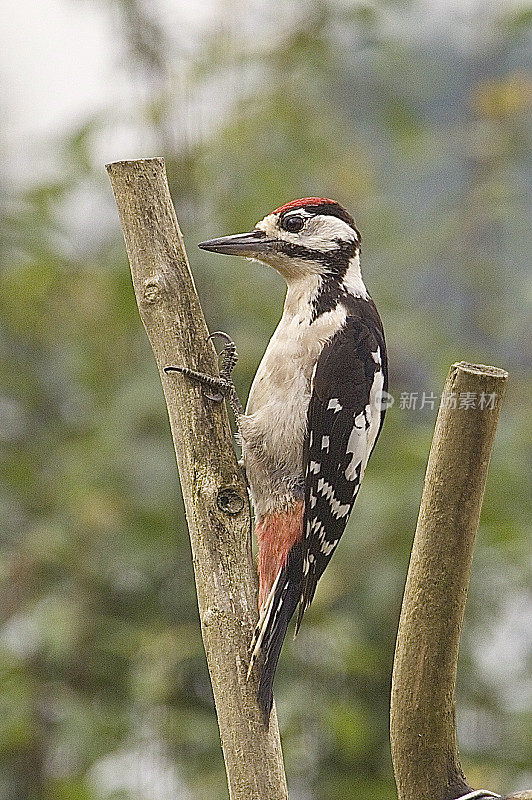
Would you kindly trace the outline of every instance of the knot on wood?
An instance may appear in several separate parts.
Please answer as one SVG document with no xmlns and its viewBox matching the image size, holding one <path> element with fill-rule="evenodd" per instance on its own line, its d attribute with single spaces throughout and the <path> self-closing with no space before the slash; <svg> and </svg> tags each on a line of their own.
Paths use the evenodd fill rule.
<svg viewBox="0 0 532 800">
<path fill-rule="evenodd" d="M 234 516 L 240 513 L 244 508 L 245 503 L 244 499 L 234 487 L 223 487 L 218 491 L 217 500 L 217 505 L 221 511 L 229 515 Z"/>
<path fill-rule="evenodd" d="M 164 278 L 160 273 L 147 279 L 144 284 L 143 301 L 149 304 L 153 304 L 159 301 L 166 288 Z"/>
</svg>

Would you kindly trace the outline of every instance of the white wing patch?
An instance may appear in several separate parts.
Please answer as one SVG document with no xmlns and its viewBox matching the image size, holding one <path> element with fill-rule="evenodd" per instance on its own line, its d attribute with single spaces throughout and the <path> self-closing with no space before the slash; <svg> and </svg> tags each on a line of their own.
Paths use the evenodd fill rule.
<svg viewBox="0 0 532 800">
<path fill-rule="evenodd" d="M 378 433 L 381 420 L 379 400 L 382 394 L 384 382 L 384 376 L 382 370 L 375 373 L 373 382 L 371 387 L 369 401 L 364 410 L 357 415 L 354 420 L 354 425 L 347 444 L 347 453 L 352 454 L 352 458 L 344 473 L 347 480 L 355 480 L 357 471 L 360 467 L 359 484 L 361 481 Z M 371 355 L 377 364 L 381 365 L 380 348 Z"/>
<path fill-rule="evenodd" d="M 356 472 L 365 458 L 367 447 L 367 438 L 366 433 L 368 426 L 366 413 L 369 409 L 369 404 L 365 410 L 357 415 L 354 420 L 353 428 L 349 437 L 346 450 L 347 454 L 352 454 L 352 458 L 345 471 L 346 480 L 353 481 L 357 478 Z"/>
<path fill-rule="evenodd" d="M 341 410 L 342 410 L 342 406 L 339 402 L 338 398 L 331 398 L 327 407 L 328 410 L 333 410 L 335 413 Z"/>
<path fill-rule="evenodd" d="M 369 422 L 369 428 L 367 432 L 367 444 L 364 462 L 364 470 L 366 466 L 378 435 L 381 423 L 382 397 L 385 379 L 382 368 L 375 373 L 370 393 L 369 410 L 368 416 Z M 380 354 L 380 350 L 378 347 L 379 362 L 376 363 L 381 363 Z"/>
</svg>

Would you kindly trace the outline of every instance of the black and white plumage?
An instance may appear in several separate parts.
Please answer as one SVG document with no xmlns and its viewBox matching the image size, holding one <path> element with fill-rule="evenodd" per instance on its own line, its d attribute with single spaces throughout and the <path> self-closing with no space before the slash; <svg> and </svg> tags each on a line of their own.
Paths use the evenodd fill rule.
<svg viewBox="0 0 532 800">
<path fill-rule="evenodd" d="M 305 497 L 303 531 L 303 575 L 297 628 L 314 595 L 317 582 L 328 564 L 344 531 L 361 483 L 369 457 L 382 427 L 387 386 L 387 367 L 384 337 L 379 317 L 371 300 L 348 300 L 349 314 L 344 325 L 324 347 L 318 360 L 312 384 L 305 444 Z"/>
<path fill-rule="evenodd" d="M 285 278 L 288 286 L 283 316 L 267 348 L 252 385 L 245 413 L 238 418 L 244 459 L 255 515 L 259 554 L 260 618 L 252 645 L 250 672 L 255 660 L 259 665 L 259 701 L 268 720 L 272 702 L 273 678 L 288 625 L 299 603 L 298 626 L 315 593 L 316 585 L 333 554 L 344 531 L 370 456 L 382 426 L 387 388 L 387 364 L 385 340 L 381 320 L 359 272 L 360 235 L 351 216 L 336 202 L 321 198 L 306 198 L 283 205 L 260 221 L 252 232 L 202 243 L 204 249 L 256 259 L 275 267 Z"/>
</svg>

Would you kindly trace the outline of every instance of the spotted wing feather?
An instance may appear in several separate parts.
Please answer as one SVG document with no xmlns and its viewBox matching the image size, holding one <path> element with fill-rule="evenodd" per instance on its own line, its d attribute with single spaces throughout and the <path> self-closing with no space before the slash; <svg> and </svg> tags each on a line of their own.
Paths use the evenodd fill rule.
<svg viewBox="0 0 532 800">
<path fill-rule="evenodd" d="M 305 503 L 303 527 L 303 576 L 296 632 L 299 627 L 304 612 L 313 599 L 317 583 L 328 563 L 343 533 L 359 489 L 366 465 L 381 428 L 384 416 L 380 394 L 387 389 L 387 370 L 384 338 L 378 315 L 375 322 L 354 317 L 348 317 L 344 326 L 325 346 L 317 363 L 308 412 L 308 421 L 305 451 Z"/>
</svg>

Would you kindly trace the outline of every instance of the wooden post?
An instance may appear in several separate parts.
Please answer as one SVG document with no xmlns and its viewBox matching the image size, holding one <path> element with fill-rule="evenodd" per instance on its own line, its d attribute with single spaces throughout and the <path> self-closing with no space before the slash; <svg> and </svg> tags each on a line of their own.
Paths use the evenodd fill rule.
<svg viewBox="0 0 532 800">
<path fill-rule="evenodd" d="M 213 689 L 231 800 L 284 800 L 288 797 L 275 709 L 267 729 L 256 701 L 257 684 L 254 677 L 247 683 L 248 648 L 257 618 L 256 573 L 252 564 L 249 503 L 244 479 L 238 468 L 225 406 L 204 398 L 200 387 L 178 374 L 164 375 L 163 366 L 177 364 L 217 375 L 217 360 L 199 303 L 167 183 L 163 158 L 133 161 L 121 161 L 107 165 L 123 229 L 139 311 L 157 361 L 169 415 L 189 529 L 203 639 Z"/>
<path fill-rule="evenodd" d="M 459 643 L 469 580 L 474 541 L 478 525 L 492 446 L 508 375 L 503 369 L 460 362 L 451 366 L 437 420 L 425 480 L 399 624 L 393 673 L 390 717 L 392 758 L 400 800 L 451 800 L 471 790 L 460 768 L 455 729 L 455 688 Z"/>
</svg>

